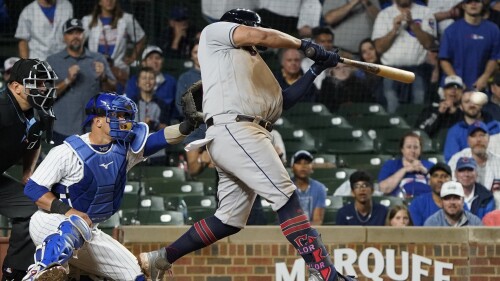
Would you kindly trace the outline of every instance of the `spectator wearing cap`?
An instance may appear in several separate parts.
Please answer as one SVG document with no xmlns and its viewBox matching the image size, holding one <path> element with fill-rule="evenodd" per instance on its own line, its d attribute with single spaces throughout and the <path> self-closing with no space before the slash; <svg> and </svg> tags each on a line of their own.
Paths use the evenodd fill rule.
<svg viewBox="0 0 500 281">
<path fill-rule="evenodd" d="M 164 53 L 167 58 L 189 58 L 192 44 L 194 43 L 193 40 L 196 36 L 197 31 L 195 27 L 191 22 L 189 16 L 189 11 L 187 7 L 179 6 L 175 6 L 170 9 L 168 21 L 168 25 L 162 30 L 158 40 L 157 45 L 161 47 Z"/>
<path fill-rule="evenodd" d="M 158 46 L 150 45 L 145 48 L 142 54 L 142 66 L 152 68 L 156 76 L 155 96 L 160 99 L 166 104 L 165 111 L 166 116 L 168 116 L 168 125 L 172 124 L 181 116 L 177 110 L 175 97 L 177 80 L 174 77 L 166 73 L 161 72 L 164 62 L 163 51 Z M 137 82 L 137 75 L 132 75 L 126 84 L 125 93 L 128 97 L 137 102 L 140 92 Z"/>
<path fill-rule="evenodd" d="M 441 162 L 437 162 L 429 171 L 429 184 L 431 188 L 432 192 L 422 194 L 414 198 L 411 203 L 409 207 L 409 211 L 412 219 L 415 226 L 422 226 L 428 217 L 429 217 L 440 209 L 442 208 L 442 204 L 440 195 L 441 189 L 443 184 L 451 180 L 452 173 L 450 167 L 446 164 Z"/>
<path fill-rule="evenodd" d="M 442 130 L 448 129 L 462 119 L 462 112 L 460 108 L 460 104 L 464 88 L 463 80 L 459 76 L 453 75 L 447 77 L 446 77 L 443 88 L 443 100 L 438 103 L 433 103 L 422 111 L 415 123 L 415 127 L 425 131 L 430 137 L 434 137 Z"/>
<path fill-rule="evenodd" d="M 102 91 L 115 91 L 116 82 L 106 59 L 102 54 L 90 51 L 84 47 L 84 29 L 82 23 L 79 19 L 70 19 L 63 25 L 64 40 L 67 48 L 55 54 L 48 57 L 47 60 L 53 68 L 59 79 L 56 84 L 57 90 L 57 99 L 53 109 L 57 117 L 54 126 L 54 144 L 61 144 L 65 138 L 71 135 L 83 133 L 82 124 L 86 117 L 85 110 L 85 106 L 90 98 Z"/>
<path fill-rule="evenodd" d="M 312 162 L 314 157 L 307 151 L 301 150 L 295 153 L 291 159 L 293 176 L 292 180 L 297 187 L 296 192 L 299 198 L 302 208 L 307 215 L 312 224 L 317 225 L 323 224 L 324 214 L 326 205 L 326 187 L 320 182 L 311 178 L 310 177 L 313 172 Z"/>
<path fill-rule="evenodd" d="M 88 37 L 88 46 L 89 50 L 103 54 L 112 64 L 112 66 L 124 71 L 127 78 L 129 74 L 129 65 L 133 62 L 137 60 L 145 45 L 146 39 L 145 32 L 132 14 L 124 12 L 117 0 L 99 0 L 96 4 L 91 14 L 83 17 L 82 22 Z M 134 44 L 133 50 L 130 54 L 130 56 L 126 56 L 128 39 Z M 125 81 L 120 82 L 125 83 Z"/>
<path fill-rule="evenodd" d="M 35 0 L 24 8 L 20 14 L 16 31 L 15 38 L 19 39 L 18 48 L 20 58 L 36 58 L 44 60 L 50 55 L 58 52 L 65 48 L 62 33 L 61 34 L 62 27 L 67 20 L 73 17 L 73 8 L 71 3 L 67 0 Z"/>
<path fill-rule="evenodd" d="M 193 62 L 193 66 L 189 70 L 185 72 L 180 75 L 177 83 L 176 96 L 175 100 L 177 101 L 176 104 L 178 112 L 182 115 L 182 107 L 180 103 L 181 97 L 184 92 L 194 83 L 201 80 L 201 73 L 200 66 L 198 58 L 198 42 L 193 44 L 191 51 L 191 61 Z"/>
<path fill-rule="evenodd" d="M 449 161 L 452 156 L 463 149 L 468 147 L 467 142 L 467 137 L 469 134 L 469 128 L 477 121 L 483 121 L 487 128 L 487 133 L 493 135 L 500 132 L 500 125 L 498 121 L 492 118 L 492 117 L 489 113 L 482 110 L 482 105 L 474 103 L 471 98 L 474 95 L 484 95 L 483 93 L 472 90 L 466 90 L 462 95 L 460 107 L 463 113 L 463 116 L 461 120 L 455 124 L 448 130 L 444 146 L 443 154 L 446 161 Z"/>
<path fill-rule="evenodd" d="M 476 181 L 485 186 L 489 190 L 491 190 L 494 180 L 495 179 L 500 179 L 500 156 L 491 152 L 489 149 L 492 137 L 488 133 L 488 127 L 482 122 L 474 122 L 469 129 L 467 140 L 469 147 L 464 149 L 453 156 L 448 163 L 452 169 L 453 173 L 453 179 L 457 178 L 455 171 L 457 168 L 459 159 L 463 157 L 472 157 L 476 163 L 477 180 Z M 494 136 L 500 135 L 498 134 Z"/>
<path fill-rule="evenodd" d="M 492 76 L 497 67 L 497 62 L 500 58 L 500 30 L 495 24 L 483 18 L 484 3 L 480 0 L 463 0 L 461 7 L 464 11 L 464 17 L 456 21 L 447 28 L 441 38 L 439 52 L 440 65 L 443 71 L 447 75 L 457 75 L 462 77 L 467 88 L 474 88 L 480 90 L 486 89 L 488 79 Z"/>
<path fill-rule="evenodd" d="M 483 110 L 491 115 L 494 120 L 500 121 L 500 71 L 498 71 L 495 75 L 493 81 L 490 86 L 490 91 L 491 95 L 489 100 L 487 104 L 483 106 Z"/>
<path fill-rule="evenodd" d="M 457 163 L 455 174 L 458 182 L 462 184 L 464 191 L 464 201 L 466 206 L 469 211 L 477 216 L 481 219 L 483 218 L 485 214 L 495 209 L 495 205 L 492 193 L 491 191 L 477 181 L 477 165 L 474 158 L 464 157 L 460 157 Z"/>
<path fill-rule="evenodd" d="M 492 211 L 488 213 L 484 216 L 482 220 L 484 225 L 487 226 L 500 226 L 500 179 L 495 179 L 491 191 L 493 195 L 495 203 L 495 210 Z"/>
<path fill-rule="evenodd" d="M 351 187 L 351 191 L 354 198 L 354 202 L 346 205 L 339 209 L 336 219 L 336 225 L 350 225 L 373 226 L 384 226 L 388 210 L 385 206 L 375 202 L 373 202 L 372 197 L 374 190 L 373 182 L 371 176 L 367 173 L 363 171 L 356 171 L 351 175 L 349 179 Z"/>
<path fill-rule="evenodd" d="M 424 226 L 446 226 L 450 227 L 475 226 L 481 226 L 482 222 L 480 218 L 468 211 L 464 209 L 464 198 L 465 196 L 463 186 L 458 182 L 450 181 L 443 184 L 441 190 L 440 195 L 442 202 L 442 209 L 433 214 L 425 221 Z"/>
<path fill-rule="evenodd" d="M 4 61 L 4 69 L 3 78 L 5 82 L 9 81 L 11 70 L 13 66 L 20 58 L 18 57 L 10 57 Z"/>
</svg>

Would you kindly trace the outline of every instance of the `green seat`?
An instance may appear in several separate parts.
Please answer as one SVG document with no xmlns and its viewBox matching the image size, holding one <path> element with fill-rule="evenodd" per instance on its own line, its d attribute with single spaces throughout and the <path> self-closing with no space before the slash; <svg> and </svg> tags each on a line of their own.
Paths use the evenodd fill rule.
<svg viewBox="0 0 500 281">
<path fill-rule="evenodd" d="M 137 214 L 138 210 L 136 209 L 121 209 L 117 212 L 119 213 L 120 223 L 122 225 L 133 225 L 137 224 L 136 218 L 137 220 Z"/>
<path fill-rule="evenodd" d="M 414 127 L 416 121 L 421 113 L 425 108 L 428 105 L 424 104 L 400 104 L 396 110 L 396 114 L 404 118 L 408 124 L 412 127 Z"/>
<path fill-rule="evenodd" d="M 433 145 L 434 151 L 438 152 L 442 152 L 444 151 L 444 147 L 446 140 L 448 131 L 447 127 L 446 129 L 442 129 L 432 138 L 433 140 Z"/>
<path fill-rule="evenodd" d="M 165 181 L 164 179 L 152 178 L 144 181 L 145 185 L 145 190 L 146 194 L 151 195 L 204 195 L 204 186 L 202 182 L 194 181 Z"/>
<path fill-rule="evenodd" d="M 123 195 L 122 202 L 120 208 L 123 209 L 137 209 L 139 205 L 140 195 L 137 193 L 124 193 Z"/>
<path fill-rule="evenodd" d="M 293 129 L 283 128 L 279 130 L 279 131 L 285 144 L 286 150 L 295 152 L 301 150 L 306 150 L 313 153 L 317 151 L 315 143 L 315 140 L 311 134 L 307 131 L 303 129 Z"/>
<path fill-rule="evenodd" d="M 188 196 L 184 196 L 183 199 L 188 209 L 193 208 L 208 208 L 212 209 L 217 207 L 216 199 L 215 196 L 199 195 L 190 195 Z"/>
<path fill-rule="evenodd" d="M 208 217 L 213 216 L 216 210 L 215 208 L 189 208 L 187 211 L 187 217 L 186 224 L 192 225 L 193 224 L 199 221 Z"/>
<path fill-rule="evenodd" d="M 282 128 L 288 128 L 290 129 L 295 128 L 295 124 L 287 118 L 282 116 L 283 117 L 278 118 L 276 122 L 273 124 L 273 128 L 277 130 L 279 130 Z"/>
<path fill-rule="evenodd" d="M 182 196 L 174 195 L 165 195 L 160 197 L 164 198 L 163 199 L 164 207 L 165 210 L 179 211 L 184 212 L 187 207 L 185 202 L 184 201 Z"/>
<path fill-rule="evenodd" d="M 178 211 L 156 210 L 145 210 L 139 209 L 138 213 L 137 218 L 138 223 L 142 225 L 184 225 L 184 217 L 183 213 Z"/>
<path fill-rule="evenodd" d="M 327 190 L 327 195 L 333 195 L 336 190 L 345 182 L 345 179 L 340 179 L 332 178 L 330 179 L 321 179 L 321 181 L 320 182 L 324 184 L 326 186 Z"/>
<path fill-rule="evenodd" d="M 352 128 L 351 124 L 343 117 L 338 115 L 337 116 L 313 115 L 307 115 L 303 116 L 288 117 L 291 121 L 296 127 L 301 128 L 308 129 L 306 130 L 313 129 L 324 129 L 324 130 L 340 128 Z"/>
<path fill-rule="evenodd" d="M 18 164 L 12 166 L 4 172 L 6 173 L 6 174 L 15 179 L 19 181 L 22 181 L 23 173 L 23 169 L 22 165 L 16 165 Z"/>
<path fill-rule="evenodd" d="M 358 170 L 362 170 L 369 173 L 372 177 L 376 178 L 383 164 L 388 160 L 392 159 L 394 157 L 388 154 L 380 154 L 376 155 L 372 154 L 346 154 L 342 155 L 339 155 L 338 159 L 339 166 L 346 167 Z"/>
<path fill-rule="evenodd" d="M 117 213 L 113 214 L 109 219 L 100 223 L 99 224 L 99 229 L 104 232 L 108 234 L 108 235 L 112 235 L 114 229 L 120 226 L 121 225 L 120 220 L 120 215 L 117 211 Z"/>
<path fill-rule="evenodd" d="M 186 181 L 186 175 L 184 170 L 180 168 L 176 167 L 156 166 L 151 166 L 139 165 L 132 168 L 128 173 L 128 179 L 138 181 L 136 180 L 141 180 L 153 178 L 161 178 L 165 180 L 180 181 Z"/>
<path fill-rule="evenodd" d="M 330 208 L 325 208 L 324 218 L 323 221 L 323 225 L 335 225 L 336 223 L 336 218 L 338 213 L 338 209 Z"/>
<path fill-rule="evenodd" d="M 165 210 L 165 205 L 164 198 L 161 196 L 156 196 L 146 195 L 148 196 L 143 196 L 140 198 L 140 202 L 138 208 L 138 210 L 152 210 L 156 211 Z"/>
<path fill-rule="evenodd" d="M 144 195 L 144 182 L 134 181 L 127 181 L 127 182 L 124 189 L 124 193 L 129 193 L 133 194 Z"/>
<path fill-rule="evenodd" d="M 414 129 L 396 128 L 386 129 L 377 130 L 376 134 L 378 139 L 376 141 L 378 150 L 384 154 L 400 155 L 400 142 L 403 136 L 409 132 L 412 131 L 420 135 L 422 142 L 422 153 L 430 153 L 434 152 L 432 141 L 429 137 L 425 131 Z"/>
<path fill-rule="evenodd" d="M 438 153 L 434 154 L 430 154 L 426 153 L 420 158 L 425 159 L 433 163 L 442 162 L 442 163 L 446 163 L 445 159 L 443 154 Z"/>
<path fill-rule="evenodd" d="M 320 165 L 327 164 L 336 165 L 337 163 L 337 156 L 334 154 L 321 153 L 314 155 L 313 164 L 314 165 Z"/>
<path fill-rule="evenodd" d="M 298 116 L 331 116 L 332 114 L 324 104 L 311 102 L 300 102 L 295 105 L 289 109 L 283 112 L 283 116 L 284 116 L 288 118 L 295 118 Z"/>
<path fill-rule="evenodd" d="M 354 120 L 350 117 L 355 117 L 368 115 L 372 116 L 375 115 L 387 115 L 387 113 L 383 107 L 379 104 L 375 103 L 352 103 L 350 104 L 343 104 L 337 112 L 340 115 L 346 117 L 348 121 Z"/>
<path fill-rule="evenodd" d="M 378 203 L 387 207 L 388 208 L 390 208 L 397 205 L 406 205 L 402 198 L 393 196 L 373 196 L 372 198 L 373 202 Z"/>
<path fill-rule="evenodd" d="M 367 116 L 360 116 L 350 119 L 350 123 L 354 125 L 353 126 L 361 128 L 367 131 L 373 129 L 378 130 L 376 129 L 395 128 L 411 128 L 402 117 L 393 115 L 377 115 L 371 116 Z"/>
<path fill-rule="evenodd" d="M 366 131 L 356 128 L 338 128 L 334 130 L 319 130 L 310 132 L 317 138 L 317 143 L 320 153 L 341 154 L 368 153 L 373 153 L 375 149 L 373 140 L 369 136 Z"/>
</svg>

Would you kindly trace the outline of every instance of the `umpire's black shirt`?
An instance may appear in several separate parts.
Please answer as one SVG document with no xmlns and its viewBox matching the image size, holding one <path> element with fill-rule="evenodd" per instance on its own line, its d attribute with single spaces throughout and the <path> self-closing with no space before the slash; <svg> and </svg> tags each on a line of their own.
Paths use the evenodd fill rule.
<svg viewBox="0 0 500 281">
<path fill-rule="evenodd" d="M 13 165 L 17 163 L 23 156 L 26 150 L 31 149 L 37 149 L 40 145 L 40 136 L 35 136 L 34 141 L 28 141 L 28 134 L 29 128 L 34 122 L 34 111 L 33 109 L 23 112 L 13 95 L 7 88 L 4 92 L 0 93 L 0 174 L 1 174 Z"/>
</svg>

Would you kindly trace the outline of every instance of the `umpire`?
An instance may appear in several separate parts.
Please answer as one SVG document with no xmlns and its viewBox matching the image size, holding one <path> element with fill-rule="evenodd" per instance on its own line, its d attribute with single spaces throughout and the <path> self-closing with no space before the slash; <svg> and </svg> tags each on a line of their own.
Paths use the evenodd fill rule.
<svg viewBox="0 0 500 281">
<path fill-rule="evenodd" d="M 2 268 L 3 275 L 2 280 L 22 280 L 35 252 L 35 246 L 31 240 L 29 233 L 29 221 L 31 216 L 37 209 L 36 205 L 23 194 L 24 185 L 32 174 L 41 150 L 40 143 L 43 130 L 49 131 L 46 135 L 50 136 L 51 128 L 54 118 L 52 107 L 55 97 L 54 81 L 57 78 L 51 68 L 46 62 L 35 59 L 22 59 L 14 64 L 5 92 L 0 93 L 0 153 L 1 157 L 0 166 L 0 199 L 2 203 L 0 207 L 0 214 L 11 219 L 12 229 L 9 242 L 9 247 Z M 8 169 L 21 161 L 23 166 L 22 183 L 4 173 Z"/>
</svg>

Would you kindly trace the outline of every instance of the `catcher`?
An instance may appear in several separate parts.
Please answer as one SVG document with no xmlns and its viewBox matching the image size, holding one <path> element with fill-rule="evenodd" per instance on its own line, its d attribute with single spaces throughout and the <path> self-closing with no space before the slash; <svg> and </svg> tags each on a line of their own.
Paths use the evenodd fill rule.
<svg viewBox="0 0 500 281">
<path fill-rule="evenodd" d="M 68 263 L 90 274 L 103 277 L 107 279 L 129 281 L 146 279 L 134 255 L 114 239 L 97 228 L 99 223 L 108 219 L 118 211 L 123 195 L 127 171 L 150 155 L 167 146 L 181 142 L 199 123 L 194 112 L 186 112 L 187 120 L 180 124 L 167 127 L 150 135 L 146 123 L 134 122 L 137 111 L 136 103 L 126 97 L 110 93 L 100 93 L 88 101 L 85 110 L 87 117 L 83 126 L 90 126 L 90 133 L 70 136 L 60 145 L 53 148 L 35 171 L 26 185 L 23 192 L 40 208 L 31 218 L 29 229 L 33 242 L 37 245 L 34 264 L 30 266 L 28 273 L 23 280 L 42 280 L 53 281 L 66 280 L 69 273 Z M 194 105 L 188 103 L 185 110 L 191 110 Z"/>
</svg>

